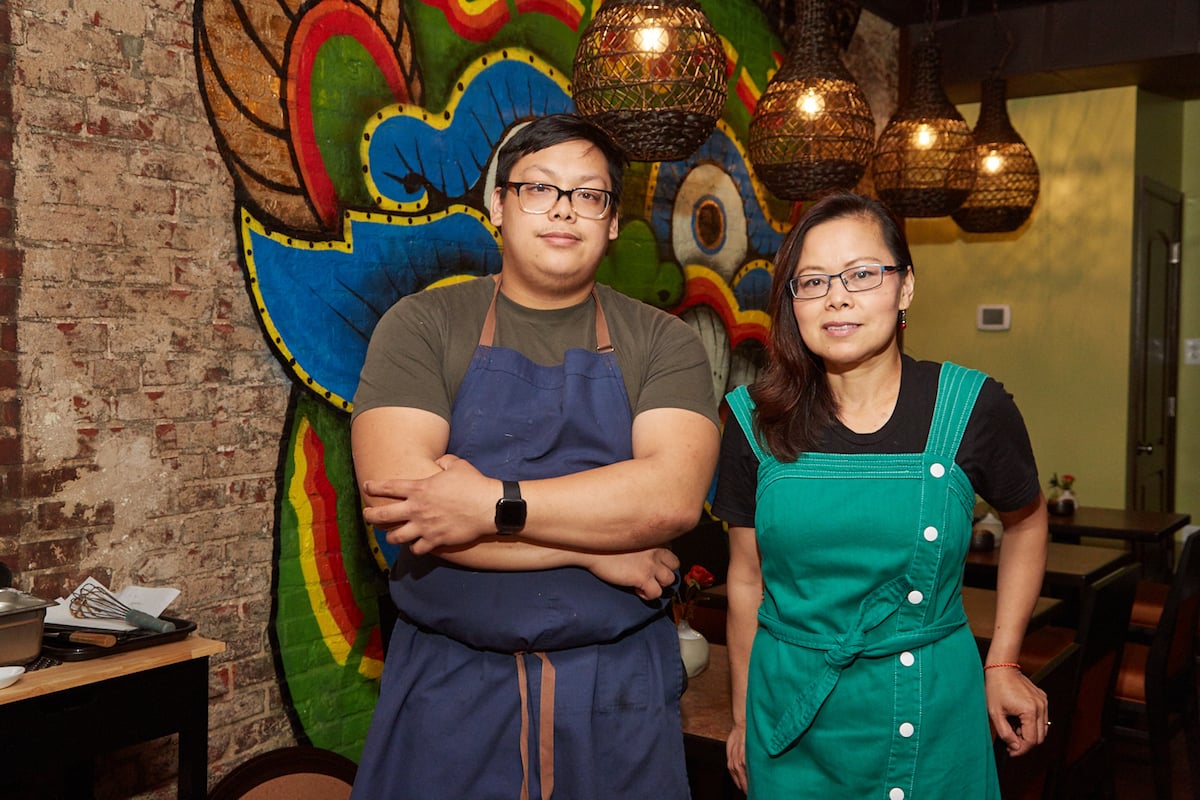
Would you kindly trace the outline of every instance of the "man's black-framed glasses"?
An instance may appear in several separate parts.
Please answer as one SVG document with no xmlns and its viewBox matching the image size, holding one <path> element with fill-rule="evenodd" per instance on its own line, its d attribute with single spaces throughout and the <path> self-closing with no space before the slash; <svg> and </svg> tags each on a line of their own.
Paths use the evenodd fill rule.
<svg viewBox="0 0 1200 800">
<path fill-rule="evenodd" d="M 612 192 L 604 189 L 581 187 L 570 189 L 564 189 L 552 184 L 541 182 L 521 182 L 509 181 L 506 185 L 516 191 L 521 210 L 530 214 L 544 214 L 550 211 L 562 196 L 567 196 L 574 213 L 581 217 L 592 219 L 602 219 L 608 214 L 612 201 Z"/>
<path fill-rule="evenodd" d="M 877 288 L 882 284 L 884 275 L 889 272 L 904 272 L 909 266 L 902 266 L 871 264 L 865 264 L 852 267 L 835 274 L 807 273 L 792 278 L 787 281 L 787 288 L 794 299 L 816 299 L 828 295 L 832 279 L 839 278 L 848 292 L 861 292 Z"/>
</svg>

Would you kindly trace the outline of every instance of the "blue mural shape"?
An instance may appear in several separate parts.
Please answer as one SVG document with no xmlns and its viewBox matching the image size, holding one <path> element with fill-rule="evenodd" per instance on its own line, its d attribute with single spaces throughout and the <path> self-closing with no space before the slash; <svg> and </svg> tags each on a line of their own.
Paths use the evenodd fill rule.
<svg viewBox="0 0 1200 800">
<path fill-rule="evenodd" d="M 519 120 L 542 115 L 574 111 L 574 104 L 561 85 L 541 70 L 523 61 L 501 59 L 486 65 L 481 73 L 465 85 L 455 111 L 448 111 L 446 119 L 415 108 L 413 114 L 392 113 L 370 129 L 366 156 L 372 182 L 381 195 L 376 203 L 412 204 L 426 199 L 427 191 L 441 198 L 460 199 L 477 186 L 487 168 L 487 164 L 506 131 Z M 430 120 L 448 123 L 436 126 Z"/>
</svg>

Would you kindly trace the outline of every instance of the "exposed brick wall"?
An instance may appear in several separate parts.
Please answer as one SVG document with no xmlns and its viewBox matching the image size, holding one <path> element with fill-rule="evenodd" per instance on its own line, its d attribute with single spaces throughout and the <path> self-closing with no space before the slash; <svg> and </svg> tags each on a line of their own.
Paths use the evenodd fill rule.
<svg viewBox="0 0 1200 800">
<path fill-rule="evenodd" d="M 0 351 L 0 562 L 13 567 L 18 546 L 22 520 L 26 512 L 21 503 L 21 400 L 18 390 L 18 355 L 17 317 L 22 267 L 21 254 L 14 241 L 15 208 L 13 198 L 14 172 L 13 156 L 12 61 L 11 32 L 8 0 L 0 0 L 0 216 Z"/>
<path fill-rule="evenodd" d="M 228 642 L 227 652 L 213 658 L 210 759 L 214 775 L 222 774 L 252 751 L 294 742 L 282 705 L 267 634 L 270 611 L 276 468 L 290 385 L 263 339 L 245 290 L 232 232 L 232 183 L 215 149 L 197 87 L 192 48 L 192 4 L 148 0 L 0 0 L 0 477 L 4 491 L 0 519 L 0 559 L 14 570 L 19 587 L 45 597 L 58 597 L 89 575 L 117 588 L 133 583 L 176 586 L 183 592 L 171 613 L 197 621 L 201 634 Z M 125 751 L 99 768 L 104 797 L 174 797 L 174 744 L 167 742 Z"/>
</svg>

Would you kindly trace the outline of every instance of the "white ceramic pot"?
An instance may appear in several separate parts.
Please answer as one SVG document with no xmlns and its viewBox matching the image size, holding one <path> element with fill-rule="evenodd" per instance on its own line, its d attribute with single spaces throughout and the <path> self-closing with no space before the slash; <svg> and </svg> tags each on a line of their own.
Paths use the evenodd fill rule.
<svg viewBox="0 0 1200 800">
<path fill-rule="evenodd" d="M 677 630 L 681 655 L 685 670 L 689 678 L 693 678 L 699 675 L 707 668 L 709 661 L 709 643 L 703 635 L 692 627 L 688 621 L 684 620 L 677 623 Z"/>
</svg>

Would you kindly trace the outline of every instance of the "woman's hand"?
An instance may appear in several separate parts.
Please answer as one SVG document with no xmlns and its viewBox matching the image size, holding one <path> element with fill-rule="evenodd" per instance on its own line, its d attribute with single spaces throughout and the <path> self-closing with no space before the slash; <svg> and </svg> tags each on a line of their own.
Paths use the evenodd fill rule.
<svg viewBox="0 0 1200 800">
<path fill-rule="evenodd" d="M 743 792 L 748 792 L 745 752 L 745 736 L 746 732 L 745 723 L 735 724 L 726 741 L 727 766 L 735 784 Z"/>
<path fill-rule="evenodd" d="M 988 710 L 992 725 L 998 736 L 1005 742 L 1009 756 L 1021 756 L 1045 740 L 1050 725 L 1047 696 L 1018 669 L 1006 666 L 985 670 L 985 684 Z"/>
</svg>

